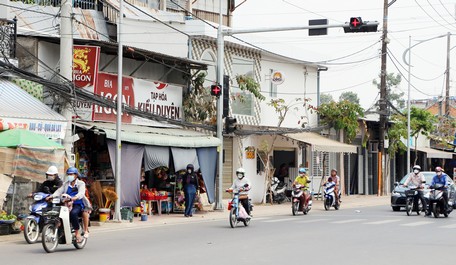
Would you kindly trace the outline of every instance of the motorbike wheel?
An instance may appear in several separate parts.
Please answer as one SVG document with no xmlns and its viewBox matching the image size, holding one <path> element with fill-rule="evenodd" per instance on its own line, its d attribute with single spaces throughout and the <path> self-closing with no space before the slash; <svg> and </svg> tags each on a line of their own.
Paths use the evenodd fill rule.
<svg viewBox="0 0 456 265">
<path fill-rule="evenodd" d="M 236 227 L 237 223 L 237 218 L 235 210 L 236 211 L 235 207 L 234 209 L 233 207 L 230 211 L 229 218 L 230 225 L 232 228 Z"/>
<path fill-rule="evenodd" d="M 413 198 L 409 197 L 407 197 L 406 200 L 406 212 L 407 216 L 410 216 L 412 212 L 413 208 Z"/>
<path fill-rule="evenodd" d="M 78 243 L 75 236 L 74 235 L 73 233 L 73 244 L 76 249 L 83 249 L 85 246 L 87 242 L 87 238 L 83 237 L 82 236 L 83 240 L 82 241 Z M 84 231 L 84 229 L 82 221 L 80 223 L 80 231 Z"/>
<path fill-rule="evenodd" d="M 58 237 L 57 226 L 56 228 L 54 224 L 48 224 L 44 226 L 42 233 L 42 245 L 46 252 L 51 253 L 55 251 L 58 245 Z"/>
<path fill-rule="evenodd" d="M 298 212 L 299 206 L 299 202 L 293 202 L 292 205 L 292 214 L 295 216 Z"/>
<path fill-rule="evenodd" d="M 433 214 L 435 218 L 439 218 L 440 210 L 440 206 L 435 203 L 433 205 Z"/>
<path fill-rule="evenodd" d="M 328 211 L 330 207 L 331 203 L 329 199 L 325 198 L 324 201 L 324 207 L 326 211 Z"/>
<path fill-rule="evenodd" d="M 24 224 L 24 237 L 27 243 L 32 244 L 37 242 L 39 235 L 40 231 L 39 230 L 39 226 L 35 219 L 26 219 L 25 223 Z"/>
</svg>

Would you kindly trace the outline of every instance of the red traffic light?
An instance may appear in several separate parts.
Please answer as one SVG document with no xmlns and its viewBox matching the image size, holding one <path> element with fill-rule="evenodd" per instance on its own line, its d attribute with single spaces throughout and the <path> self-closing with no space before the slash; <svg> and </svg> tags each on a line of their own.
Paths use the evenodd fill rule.
<svg viewBox="0 0 456 265">
<path fill-rule="evenodd" d="M 222 86 L 220 85 L 211 85 L 211 95 L 214 96 L 219 97 L 222 93 Z"/>
<path fill-rule="evenodd" d="M 363 23 L 361 17 L 351 17 L 350 20 L 350 24 L 349 22 L 350 29 L 360 29 L 363 25 Z"/>
</svg>

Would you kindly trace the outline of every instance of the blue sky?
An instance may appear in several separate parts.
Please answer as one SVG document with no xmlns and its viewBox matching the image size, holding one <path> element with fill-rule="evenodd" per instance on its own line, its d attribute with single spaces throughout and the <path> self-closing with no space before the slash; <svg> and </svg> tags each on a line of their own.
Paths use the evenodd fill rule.
<svg viewBox="0 0 456 265">
<path fill-rule="evenodd" d="M 318 62 L 329 67 L 329 72 L 322 72 L 321 91 L 331 94 L 336 100 L 343 91 L 353 91 L 360 97 L 362 107 L 369 108 L 378 98 L 378 91 L 371 81 L 377 78 L 380 72 L 381 34 L 383 15 L 383 1 L 366 1 L 346 0 L 342 1 L 328 0 L 311 1 L 305 0 L 247 0 L 234 11 L 233 28 L 238 29 L 242 28 L 304 26 L 308 25 L 308 20 L 326 18 L 330 24 L 342 24 L 348 21 L 350 17 L 361 17 L 365 21 L 379 21 L 378 33 L 344 33 L 342 28 L 329 29 L 327 36 L 308 36 L 307 30 L 297 31 L 244 34 L 236 36 L 242 39 L 271 51 L 307 61 Z M 405 92 L 404 100 L 407 98 L 408 80 L 408 69 L 403 60 L 404 51 L 409 47 L 409 35 L 412 40 L 412 44 L 452 32 L 456 33 L 455 5 L 456 1 L 442 0 L 404 0 L 394 2 L 389 9 L 388 23 L 389 55 L 387 66 L 387 72 L 400 73 L 404 76 L 398 92 Z M 421 43 L 412 49 L 411 88 L 411 99 L 422 99 L 445 95 L 445 78 L 447 37 L 443 37 Z M 456 72 L 450 69 L 450 87 L 455 86 Z M 456 64 L 455 49 L 451 49 L 450 56 L 451 66 Z M 456 40 L 453 35 L 450 47 L 456 46 Z M 455 95 L 453 87 L 450 91 L 450 97 Z"/>
</svg>

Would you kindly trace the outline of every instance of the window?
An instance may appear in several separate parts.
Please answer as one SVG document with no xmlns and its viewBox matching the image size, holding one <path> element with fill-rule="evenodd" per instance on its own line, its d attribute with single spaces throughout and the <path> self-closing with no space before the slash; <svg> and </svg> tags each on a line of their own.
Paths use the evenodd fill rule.
<svg viewBox="0 0 456 265">
<path fill-rule="evenodd" d="M 231 98 L 234 99 L 231 106 L 233 114 L 248 115 L 254 115 L 254 96 L 249 92 L 240 90 L 238 86 L 233 86 L 230 91 Z M 250 77 L 254 77 L 254 65 L 252 59 L 241 58 L 235 57 L 233 59 L 233 73 L 235 78 L 238 75 L 245 75 Z"/>
</svg>

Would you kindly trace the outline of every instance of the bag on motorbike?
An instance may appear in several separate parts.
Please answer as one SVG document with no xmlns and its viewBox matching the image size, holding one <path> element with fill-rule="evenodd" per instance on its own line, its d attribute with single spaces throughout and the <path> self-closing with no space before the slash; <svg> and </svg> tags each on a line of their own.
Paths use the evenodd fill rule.
<svg viewBox="0 0 456 265">
<path fill-rule="evenodd" d="M 242 205 L 243 204 L 239 204 L 239 217 L 244 219 L 248 217 L 248 215 L 246 211 Z"/>
</svg>

